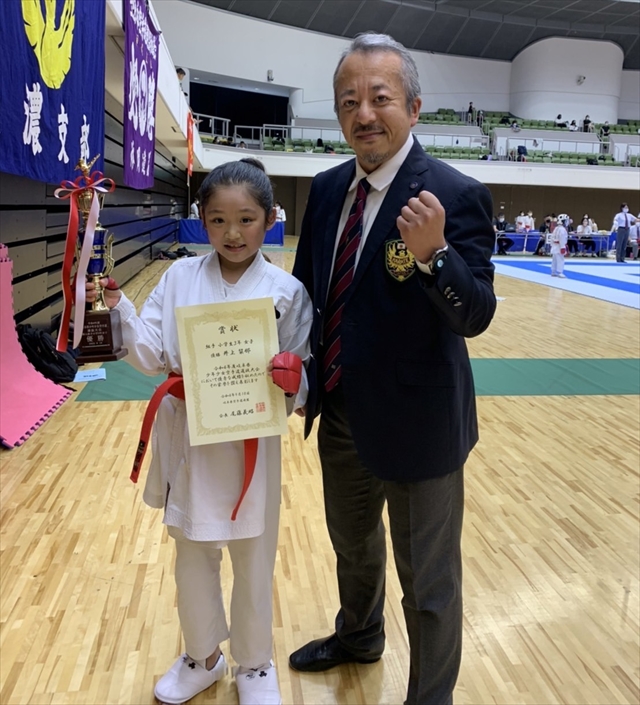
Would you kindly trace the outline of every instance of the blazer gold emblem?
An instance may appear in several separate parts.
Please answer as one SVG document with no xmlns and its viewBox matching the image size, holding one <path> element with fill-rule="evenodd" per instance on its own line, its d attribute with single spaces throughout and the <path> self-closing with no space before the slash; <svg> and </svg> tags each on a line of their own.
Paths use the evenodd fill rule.
<svg viewBox="0 0 640 705">
<path fill-rule="evenodd" d="M 386 242 L 386 253 L 385 262 L 388 273 L 395 279 L 400 282 L 404 281 L 414 274 L 415 270 L 415 258 L 412 253 L 408 250 L 404 241 L 400 239 Z"/>
</svg>

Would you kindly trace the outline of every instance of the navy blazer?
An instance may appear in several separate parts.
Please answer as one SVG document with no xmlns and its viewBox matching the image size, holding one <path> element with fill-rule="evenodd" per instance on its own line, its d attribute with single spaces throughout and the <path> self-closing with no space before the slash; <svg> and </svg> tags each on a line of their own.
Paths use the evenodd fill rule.
<svg viewBox="0 0 640 705">
<path fill-rule="evenodd" d="M 394 481 L 418 481 L 447 474 L 461 468 L 478 438 L 473 378 L 464 338 L 478 335 L 488 327 L 496 308 L 491 257 L 495 240 L 491 197 L 486 187 L 425 153 L 417 140 L 394 179 L 366 239 L 342 314 L 341 333 L 342 384 L 353 440 L 361 461 L 377 478 Z M 336 237 L 343 204 L 355 173 L 355 161 L 350 161 L 315 176 L 312 184 L 292 273 L 305 285 L 315 307 L 311 336 L 310 392 L 307 404 L 305 437 L 322 407 L 322 332 Z M 403 247 L 396 222 L 402 207 L 422 190 L 431 191 L 439 200 L 446 212 L 445 237 L 449 247 L 446 263 L 437 276 L 426 275 L 417 268 L 396 267 L 397 246 Z"/>
</svg>

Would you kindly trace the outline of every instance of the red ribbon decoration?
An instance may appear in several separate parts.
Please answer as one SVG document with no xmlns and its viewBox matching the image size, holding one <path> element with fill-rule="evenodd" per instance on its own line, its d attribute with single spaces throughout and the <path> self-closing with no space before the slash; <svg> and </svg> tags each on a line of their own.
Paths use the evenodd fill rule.
<svg viewBox="0 0 640 705">
<path fill-rule="evenodd" d="M 82 175 L 73 181 L 64 180 L 54 194 L 56 198 L 63 200 L 70 199 L 70 214 L 66 239 L 62 270 L 62 285 L 64 301 L 64 306 L 56 348 L 60 352 L 66 352 L 68 345 L 68 335 L 72 309 L 74 301 L 72 286 L 72 270 L 75 258 L 75 252 L 78 235 L 79 224 L 78 201 L 80 195 L 87 191 L 93 191 L 93 199 L 97 198 L 97 192 L 106 193 L 114 192 L 115 183 L 112 179 L 104 177 L 102 172 L 95 171 L 88 176 Z M 75 278 L 84 281 L 86 275 L 86 271 L 75 271 Z M 80 318 L 84 320 L 84 309 Z M 91 232 L 91 242 L 94 236 Z M 80 329 L 78 335 L 82 334 Z"/>
</svg>

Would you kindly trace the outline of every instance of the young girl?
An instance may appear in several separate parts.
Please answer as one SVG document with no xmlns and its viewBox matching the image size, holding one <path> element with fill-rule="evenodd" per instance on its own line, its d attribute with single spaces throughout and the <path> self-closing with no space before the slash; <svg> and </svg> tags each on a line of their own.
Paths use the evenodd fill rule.
<svg viewBox="0 0 640 705">
<path fill-rule="evenodd" d="M 176 577 L 179 617 L 187 650 L 155 686 L 157 700 L 172 705 L 185 702 L 224 676 L 228 667 L 219 645 L 230 637 L 230 652 L 239 666 L 235 674 L 241 705 L 280 705 L 281 699 L 272 654 L 272 585 L 278 534 L 281 462 L 279 437 L 259 438 L 254 477 L 237 510 L 244 482 L 244 442 L 230 442 L 193 447 L 189 446 L 185 402 L 167 395 L 160 404 L 153 434 L 153 458 L 143 497 L 150 506 L 164 509 L 164 522 L 176 544 Z M 245 159 L 221 165 L 208 174 L 199 192 L 200 213 L 214 251 L 206 256 L 179 260 L 167 270 L 137 317 L 134 305 L 118 290 L 104 290 L 107 305 L 120 311 L 124 339 L 132 366 L 147 374 L 182 373 L 175 314 L 175 307 L 265 297 L 274 299 L 280 348 L 306 360 L 312 315 L 311 302 L 302 284 L 288 273 L 266 262 L 260 251 L 266 232 L 276 220 L 271 184 L 258 160 Z M 220 564 L 224 545 L 228 547 L 234 574 L 228 630 L 220 584 Z M 289 411 L 303 407 L 308 389 L 303 369 L 300 391 L 289 399 Z M 87 284 L 88 299 L 96 296 L 92 284 Z"/>
<path fill-rule="evenodd" d="M 564 218 L 560 215 L 558 222 L 551 235 L 551 253 L 552 257 L 551 276 L 557 276 L 561 278 L 566 278 L 563 272 L 564 268 L 564 257 L 566 253 L 568 235 L 567 226 L 569 221 L 568 217 Z"/>
</svg>

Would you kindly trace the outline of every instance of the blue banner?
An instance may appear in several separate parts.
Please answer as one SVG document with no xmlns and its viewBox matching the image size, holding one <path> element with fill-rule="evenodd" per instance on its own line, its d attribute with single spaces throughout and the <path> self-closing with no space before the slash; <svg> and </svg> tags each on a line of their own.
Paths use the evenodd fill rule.
<svg viewBox="0 0 640 705">
<path fill-rule="evenodd" d="M 73 179 L 77 163 L 82 158 L 87 162 L 104 153 L 105 31 L 105 0 L 0 0 L 0 106 L 0 170 L 40 181 L 60 183 L 63 179 Z M 93 168 L 103 171 L 102 156 Z"/>
</svg>

